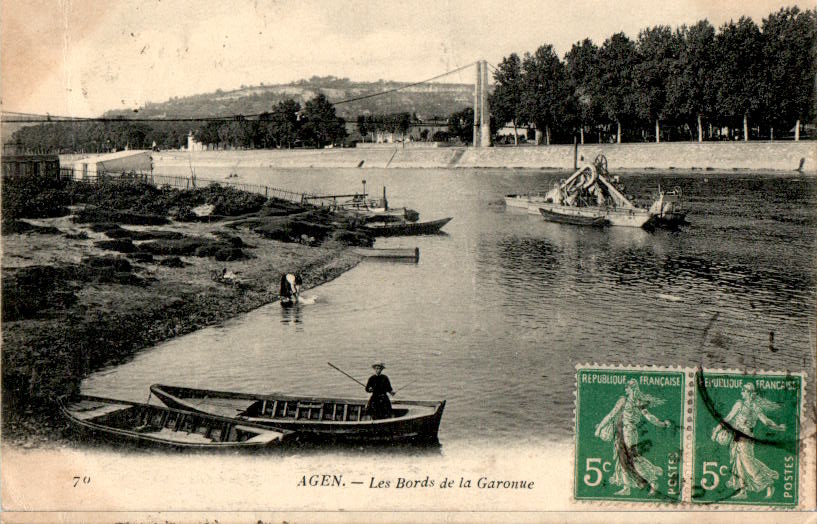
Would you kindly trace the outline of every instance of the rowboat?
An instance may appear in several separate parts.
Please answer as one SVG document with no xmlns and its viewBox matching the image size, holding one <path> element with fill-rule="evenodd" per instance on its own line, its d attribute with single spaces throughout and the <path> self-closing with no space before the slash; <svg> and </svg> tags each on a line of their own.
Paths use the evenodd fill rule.
<svg viewBox="0 0 817 524">
<path fill-rule="evenodd" d="M 426 222 L 374 222 L 366 224 L 361 228 L 376 237 L 436 234 L 449 222 L 452 220 L 452 216 L 447 218 Z"/>
<path fill-rule="evenodd" d="M 334 212 L 346 214 L 365 221 L 399 221 L 416 222 L 419 218 L 419 212 L 405 207 L 390 207 L 386 194 L 386 190 L 384 186 L 382 198 L 370 198 L 366 191 L 365 181 L 364 179 L 363 192 L 343 195 L 306 195 L 302 198 L 303 202 L 317 203 L 319 205 L 328 205 Z"/>
<path fill-rule="evenodd" d="M 365 441 L 390 441 L 403 440 L 435 442 L 446 401 L 417 401 L 401 400 L 393 402 L 393 417 L 374 420 L 367 414 L 365 408 L 367 401 L 363 399 L 350 399 L 289 396 L 280 394 L 253 394 L 217 391 L 160 385 L 153 385 L 150 389 L 154 395 L 170 407 L 227 417 L 237 421 L 297 431 L 302 439 Z"/>
<path fill-rule="evenodd" d="M 211 414 L 197 413 L 171 408 L 92 396 L 80 395 L 68 404 L 63 398 L 58 400 L 60 410 L 69 421 L 73 429 L 80 433 L 162 447 L 205 449 L 222 449 L 263 448 L 280 444 L 294 437 L 294 432 L 255 425 Z"/>
<path fill-rule="evenodd" d="M 400 261 L 419 262 L 420 252 L 418 247 L 412 248 L 354 248 L 354 253 L 366 259 L 375 259 L 395 261 Z"/>
</svg>

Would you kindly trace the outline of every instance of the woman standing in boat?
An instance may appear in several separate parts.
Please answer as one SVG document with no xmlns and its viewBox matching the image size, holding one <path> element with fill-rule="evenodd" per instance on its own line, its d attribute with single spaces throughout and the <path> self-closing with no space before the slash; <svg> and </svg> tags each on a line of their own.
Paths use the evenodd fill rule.
<svg viewBox="0 0 817 524">
<path fill-rule="evenodd" d="M 382 363 L 377 363 L 372 366 L 376 373 L 369 378 L 365 389 L 372 394 L 366 406 L 366 412 L 375 420 L 379 419 L 390 418 L 392 415 L 392 409 L 390 400 L 388 397 L 389 393 L 392 397 L 395 393 L 387 376 L 381 373 L 386 366 Z"/>
</svg>

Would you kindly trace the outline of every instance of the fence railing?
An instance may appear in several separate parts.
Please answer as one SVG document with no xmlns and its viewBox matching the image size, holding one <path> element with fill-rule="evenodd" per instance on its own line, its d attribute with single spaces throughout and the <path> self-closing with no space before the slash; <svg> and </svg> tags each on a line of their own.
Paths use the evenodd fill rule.
<svg viewBox="0 0 817 524">
<path fill-rule="evenodd" d="M 120 184 L 147 183 L 159 187 L 170 187 L 183 190 L 200 188 L 215 184 L 257 194 L 261 194 L 268 198 L 275 198 L 300 203 L 308 203 L 319 206 L 323 204 L 313 201 L 315 194 L 299 192 L 263 185 L 229 182 L 207 179 L 194 176 L 182 176 L 159 174 L 152 172 L 93 172 L 79 173 L 73 168 L 60 168 L 60 178 L 73 180 L 80 183 L 99 184 Z"/>
</svg>

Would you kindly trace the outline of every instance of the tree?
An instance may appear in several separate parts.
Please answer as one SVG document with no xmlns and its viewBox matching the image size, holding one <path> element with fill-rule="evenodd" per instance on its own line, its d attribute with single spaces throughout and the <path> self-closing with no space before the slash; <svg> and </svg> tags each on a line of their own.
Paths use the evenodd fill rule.
<svg viewBox="0 0 817 524">
<path fill-rule="evenodd" d="M 655 122 L 655 141 L 660 143 L 660 121 L 674 115 L 668 114 L 667 93 L 667 83 L 678 58 L 679 47 L 670 26 L 657 26 L 640 31 L 637 45 L 638 55 L 634 70 L 635 74 L 636 100 L 637 115 L 649 122 Z"/>
<path fill-rule="evenodd" d="M 764 118 L 771 126 L 771 138 L 774 139 L 774 128 L 789 128 L 796 122 L 795 137 L 799 139 L 800 120 L 808 119 L 813 113 L 813 102 L 815 94 L 814 80 L 817 73 L 817 10 L 802 12 L 796 7 L 781 9 L 764 20 L 762 25 L 763 45 L 763 77 L 760 86 L 760 96 Z"/>
<path fill-rule="evenodd" d="M 599 74 L 598 91 L 603 116 L 617 124 L 617 143 L 621 142 L 622 123 L 632 123 L 636 117 L 636 95 L 633 77 L 635 64 L 637 59 L 635 44 L 623 33 L 616 33 L 606 40 L 599 51 Z"/>
<path fill-rule="evenodd" d="M 337 117 L 335 108 L 322 93 L 306 102 L 302 115 L 301 134 L 305 142 L 320 148 L 327 144 L 331 144 L 343 139 L 346 134 L 344 120 Z"/>
<path fill-rule="evenodd" d="M 358 131 L 365 142 L 365 138 L 368 134 L 369 130 L 366 119 L 366 115 L 357 115 L 357 127 Z"/>
<path fill-rule="evenodd" d="M 529 122 L 533 122 L 538 130 L 544 131 L 546 138 L 546 143 L 550 145 L 550 135 L 551 127 L 556 127 L 566 122 L 570 94 L 564 65 L 554 51 L 552 45 L 545 45 L 538 48 L 534 54 L 526 54 L 522 65 L 524 84 L 521 115 Z"/>
<path fill-rule="evenodd" d="M 196 140 L 204 144 L 214 144 L 218 145 L 221 141 L 219 130 L 221 123 L 217 121 L 208 121 L 205 125 L 199 128 L 194 134 Z"/>
<path fill-rule="evenodd" d="M 301 110 L 300 104 L 291 99 L 287 99 L 278 103 L 273 110 L 271 114 L 270 133 L 272 139 L 277 146 L 291 148 L 297 138 L 299 130 L 299 123 L 298 116 Z"/>
<path fill-rule="evenodd" d="M 598 92 L 598 48 L 590 39 L 586 39 L 581 42 L 574 44 L 565 57 L 567 75 L 574 101 L 576 114 L 580 130 L 581 143 L 584 144 L 584 130 L 587 125 L 593 125 L 597 123 L 600 111 L 600 98 Z"/>
<path fill-rule="evenodd" d="M 449 134 L 451 136 L 459 138 L 463 143 L 470 144 L 473 139 L 473 133 L 474 111 L 470 106 L 460 111 L 451 114 L 448 120 Z"/>
<path fill-rule="evenodd" d="M 680 47 L 677 60 L 669 77 L 667 88 L 667 99 L 668 111 L 690 124 L 690 129 L 694 127 L 693 120 L 697 125 L 697 140 L 702 143 L 703 137 L 702 116 L 714 114 L 715 102 L 715 93 L 713 81 L 715 28 L 705 19 L 688 28 L 684 25 L 676 31 L 676 39 Z"/>
<path fill-rule="evenodd" d="M 503 125 L 508 122 L 512 123 L 514 130 L 514 144 L 518 145 L 517 127 L 521 122 L 523 82 L 520 57 L 515 53 L 512 54 L 502 60 L 494 74 L 495 86 L 494 91 L 489 98 L 489 106 L 493 115 L 492 121 L 496 121 L 497 125 Z"/>
<path fill-rule="evenodd" d="M 731 126 L 742 118 L 744 141 L 748 141 L 748 118 L 760 109 L 760 84 L 762 76 L 762 45 L 760 29 L 749 17 L 741 17 L 737 23 L 731 21 L 723 26 L 715 39 L 716 65 L 713 76 L 715 85 L 717 104 L 720 114 Z"/>
</svg>

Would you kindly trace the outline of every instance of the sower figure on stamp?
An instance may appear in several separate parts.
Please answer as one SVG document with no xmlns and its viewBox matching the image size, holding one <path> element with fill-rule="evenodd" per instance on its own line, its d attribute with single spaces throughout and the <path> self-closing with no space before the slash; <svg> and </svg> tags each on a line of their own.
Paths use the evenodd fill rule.
<svg viewBox="0 0 817 524">
<path fill-rule="evenodd" d="M 372 366 L 376 373 L 369 378 L 365 389 L 372 394 L 366 406 L 366 411 L 374 420 L 379 419 L 390 418 L 392 415 L 392 408 L 390 400 L 388 397 L 389 393 L 392 397 L 395 393 L 387 376 L 381 373 L 386 366 L 382 363 L 377 363 Z"/>
<path fill-rule="evenodd" d="M 630 379 L 625 388 L 625 396 L 620 397 L 613 408 L 595 428 L 595 435 L 605 441 L 614 440 L 613 460 L 614 464 L 614 472 L 611 483 L 622 488 L 615 495 L 629 496 L 631 488 L 650 488 L 650 494 L 654 494 L 657 488 L 658 479 L 663 473 L 662 469 L 640 455 L 638 427 L 642 424 L 642 418 L 658 427 L 669 427 L 671 423 L 667 420 L 661 421 L 647 410 L 651 407 L 662 405 L 664 400 L 642 392 L 635 379 Z"/>
<path fill-rule="evenodd" d="M 765 412 L 778 409 L 781 405 L 757 395 L 754 384 L 744 384 L 741 394 L 742 399 L 737 401 L 725 419 L 714 428 L 711 439 L 719 444 L 730 446 L 731 477 L 727 482 L 727 486 L 737 490 L 734 499 L 747 499 L 747 492 L 760 492 L 766 489 L 766 498 L 770 498 L 774 492 L 774 481 L 779 478 L 779 473 L 771 469 L 755 457 L 754 452 L 753 431 L 759 420 L 774 431 L 786 431 L 786 425 L 776 423 L 767 417 Z M 724 424 L 731 425 L 737 432 L 730 431 Z"/>
</svg>

